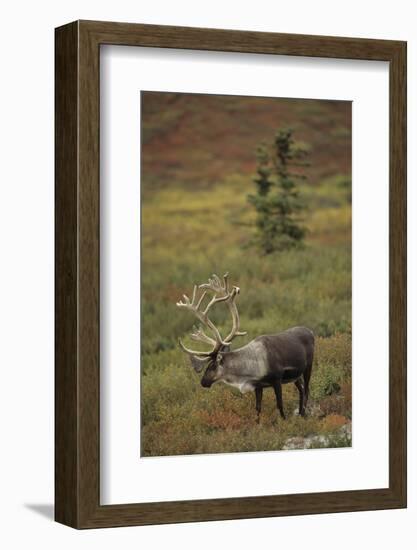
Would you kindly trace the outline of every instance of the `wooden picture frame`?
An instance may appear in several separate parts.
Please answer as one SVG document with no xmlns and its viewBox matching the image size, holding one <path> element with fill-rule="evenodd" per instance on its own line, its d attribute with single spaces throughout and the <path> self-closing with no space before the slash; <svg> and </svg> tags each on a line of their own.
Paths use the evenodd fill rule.
<svg viewBox="0 0 417 550">
<path fill-rule="evenodd" d="M 91 528 L 264 517 L 399 508 L 406 507 L 406 42 L 253 32 L 87 21 L 77 21 L 56 29 L 56 295 L 55 446 L 56 482 L 55 521 L 77 528 Z M 100 505 L 100 486 L 99 447 L 100 443 L 99 268 L 99 66 L 100 46 L 106 44 L 281 55 L 385 61 L 389 62 L 390 108 L 389 275 L 389 488 L 303 494 L 115 505 Z"/>
</svg>

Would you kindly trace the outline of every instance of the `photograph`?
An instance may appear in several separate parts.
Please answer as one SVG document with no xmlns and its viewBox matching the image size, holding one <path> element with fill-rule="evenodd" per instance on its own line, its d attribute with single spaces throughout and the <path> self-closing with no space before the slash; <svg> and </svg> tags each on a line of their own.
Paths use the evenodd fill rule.
<svg viewBox="0 0 417 550">
<path fill-rule="evenodd" d="M 351 271 L 352 193 L 352 101 L 140 91 L 141 176 L 141 258 L 140 457 L 144 457 L 350 447 L 352 443 L 352 283 Z"/>
</svg>

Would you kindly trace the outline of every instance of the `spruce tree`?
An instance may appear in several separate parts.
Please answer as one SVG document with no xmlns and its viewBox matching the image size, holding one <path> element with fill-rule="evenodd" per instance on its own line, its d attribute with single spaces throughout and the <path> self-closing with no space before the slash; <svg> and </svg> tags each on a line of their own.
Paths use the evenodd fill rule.
<svg viewBox="0 0 417 550">
<path fill-rule="evenodd" d="M 293 138 L 291 129 L 281 129 L 276 134 L 272 145 L 261 144 L 257 150 L 257 174 L 254 180 L 256 187 L 256 194 L 248 195 L 248 200 L 254 207 L 257 213 L 256 220 L 256 233 L 253 241 L 261 250 L 265 254 L 281 251 L 300 246 L 305 235 L 305 229 L 300 224 L 301 220 L 299 215 L 303 208 L 296 182 L 296 178 L 304 178 L 304 175 L 292 172 L 292 168 L 296 166 L 308 166 L 304 159 L 307 154 L 306 150 L 297 146 Z"/>
</svg>

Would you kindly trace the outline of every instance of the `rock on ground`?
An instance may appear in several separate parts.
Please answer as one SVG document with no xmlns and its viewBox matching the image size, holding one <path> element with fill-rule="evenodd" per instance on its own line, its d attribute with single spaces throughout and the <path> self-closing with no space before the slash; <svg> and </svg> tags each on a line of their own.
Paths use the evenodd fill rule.
<svg viewBox="0 0 417 550">
<path fill-rule="evenodd" d="M 331 439 L 330 436 L 322 435 L 311 435 L 304 437 L 298 436 L 287 439 L 282 449 L 284 450 L 288 450 L 307 449 L 313 446 L 320 445 L 326 447 L 329 443 Z M 351 421 L 341 427 L 336 433 L 337 435 L 349 437 L 351 438 L 352 432 Z"/>
</svg>

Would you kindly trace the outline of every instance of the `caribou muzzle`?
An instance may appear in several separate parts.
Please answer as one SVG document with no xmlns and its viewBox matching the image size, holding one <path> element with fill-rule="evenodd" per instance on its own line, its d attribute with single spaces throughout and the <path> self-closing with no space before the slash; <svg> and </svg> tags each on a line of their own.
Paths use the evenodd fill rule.
<svg viewBox="0 0 417 550">
<path fill-rule="evenodd" d="M 204 379 L 206 378 L 202 378 L 201 383 L 201 385 L 205 388 L 210 388 L 214 382 L 215 381 Z"/>
</svg>

